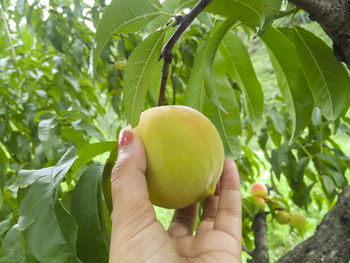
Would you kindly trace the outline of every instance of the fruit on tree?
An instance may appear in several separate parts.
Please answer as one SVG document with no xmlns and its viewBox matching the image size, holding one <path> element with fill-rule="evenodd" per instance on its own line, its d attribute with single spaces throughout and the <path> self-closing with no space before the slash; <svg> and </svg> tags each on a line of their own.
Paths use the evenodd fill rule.
<svg viewBox="0 0 350 263">
<path fill-rule="evenodd" d="M 290 219 L 290 215 L 287 211 L 281 210 L 279 210 L 276 214 L 274 218 L 275 218 L 276 222 L 280 224 L 286 224 L 288 223 Z"/>
<path fill-rule="evenodd" d="M 256 182 L 251 185 L 250 192 L 252 196 L 259 197 L 263 197 L 267 196 L 268 191 L 265 185 L 261 183 Z"/>
<path fill-rule="evenodd" d="M 260 197 L 255 197 L 256 201 L 257 201 L 259 206 L 259 210 L 260 212 L 264 211 L 265 207 L 265 202 L 264 198 Z"/>
<path fill-rule="evenodd" d="M 304 215 L 300 212 L 293 212 L 290 217 L 290 219 L 291 225 L 297 228 L 303 228 L 306 224 L 306 219 Z"/>
<path fill-rule="evenodd" d="M 146 178 L 151 202 L 158 206 L 174 209 L 188 206 L 214 193 L 217 182 L 222 172 L 224 159 L 224 148 L 219 133 L 209 119 L 196 110 L 183 106 L 174 105 L 151 108 L 141 113 L 139 124 L 133 129 L 141 138 L 144 145 L 147 157 L 147 165 Z"/>
</svg>

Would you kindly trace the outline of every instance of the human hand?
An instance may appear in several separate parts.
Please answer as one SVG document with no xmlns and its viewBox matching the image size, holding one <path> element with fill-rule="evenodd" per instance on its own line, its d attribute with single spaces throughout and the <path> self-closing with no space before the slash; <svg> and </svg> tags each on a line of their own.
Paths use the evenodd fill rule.
<svg viewBox="0 0 350 263">
<path fill-rule="evenodd" d="M 241 201 L 238 171 L 234 162 L 229 159 L 225 160 L 223 172 L 214 195 L 206 198 L 200 223 L 194 236 L 192 234 L 197 217 L 198 203 L 185 208 L 175 210 L 173 219 L 167 232 L 158 220 L 149 198 L 145 176 L 146 166 L 146 155 L 142 142 L 137 134 L 127 128 L 122 131 L 119 141 L 119 156 L 112 173 L 112 194 L 113 202 L 112 223 L 112 230 L 109 263 L 123 262 L 140 263 L 177 262 L 241 262 Z"/>
</svg>

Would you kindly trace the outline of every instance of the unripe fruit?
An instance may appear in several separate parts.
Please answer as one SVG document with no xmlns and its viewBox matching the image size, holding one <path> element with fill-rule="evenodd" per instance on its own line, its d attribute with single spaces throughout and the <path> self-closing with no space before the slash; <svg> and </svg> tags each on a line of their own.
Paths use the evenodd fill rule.
<svg viewBox="0 0 350 263">
<path fill-rule="evenodd" d="M 259 206 L 259 210 L 260 212 L 264 211 L 265 205 L 265 200 L 261 197 L 255 197 L 256 201 L 257 201 Z"/>
<path fill-rule="evenodd" d="M 268 191 L 265 185 L 260 183 L 253 183 L 251 186 L 250 191 L 251 195 L 257 197 L 263 197 L 267 195 Z"/>
<path fill-rule="evenodd" d="M 212 123 L 203 115 L 199 112 L 191 108 L 183 106 L 162 106 L 146 110 L 141 115 L 139 124 L 134 129 L 136 133 L 140 136 L 145 148 L 147 157 L 147 165 L 146 178 L 151 202 L 156 205 L 167 208 L 180 208 L 188 206 L 214 193 L 217 182 L 222 172 L 224 159 L 224 150 L 222 142 L 218 132 Z"/>
<path fill-rule="evenodd" d="M 124 71 L 126 68 L 126 62 L 124 61 L 116 61 L 114 64 L 115 68 L 118 70 Z"/>
<path fill-rule="evenodd" d="M 287 224 L 290 218 L 290 217 L 289 213 L 283 210 L 279 210 L 276 214 L 274 218 L 275 218 L 276 222 L 280 224 Z"/>
<path fill-rule="evenodd" d="M 290 219 L 291 225 L 297 228 L 303 228 L 306 224 L 306 219 L 304 215 L 300 212 L 293 212 L 291 215 Z"/>
</svg>

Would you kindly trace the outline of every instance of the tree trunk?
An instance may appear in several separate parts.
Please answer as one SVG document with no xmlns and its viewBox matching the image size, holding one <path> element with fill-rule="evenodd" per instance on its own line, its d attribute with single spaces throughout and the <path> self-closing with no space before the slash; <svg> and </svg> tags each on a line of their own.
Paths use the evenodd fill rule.
<svg viewBox="0 0 350 263">
<path fill-rule="evenodd" d="M 293 263 L 297 262 L 308 263 L 316 263 L 323 262 L 328 263 L 332 262 L 341 263 L 348 263 L 350 259 L 350 186 L 346 186 L 332 210 L 326 214 L 321 223 L 317 228 L 316 233 L 308 239 L 298 245 L 293 249 L 279 259 L 276 263 Z"/>
<path fill-rule="evenodd" d="M 350 70 L 350 0 L 288 0 L 310 14 L 310 19 L 317 21 L 323 29 L 333 41 L 333 46 L 334 56 L 340 61 L 346 63 Z"/>
</svg>

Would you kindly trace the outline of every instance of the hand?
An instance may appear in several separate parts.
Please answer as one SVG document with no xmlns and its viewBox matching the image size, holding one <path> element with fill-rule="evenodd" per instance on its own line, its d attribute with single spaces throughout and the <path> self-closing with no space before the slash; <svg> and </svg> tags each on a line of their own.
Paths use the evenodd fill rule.
<svg viewBox="0 0 350 263">
<path fill-rule="evenodd" d="M 112 195 L 113 199 L 112 226 L 112 231 L 109 262 L 151 263 L 166 262 L 213 262 L 217 263 L 224 262 L 241 262 L 241 198 L 238 172 L 234 162 L 229 159 L 225 160 L 223 172 L 214 195 L 206 198 L 201 221 L 194 236 L 192 234 L 196 220 L 198 203 L 185 208 L 176 210 L 167 232 L 158 220 L 149 198 L 145 176 L 146 166 L 146 157 L 144 148 L 139 136 L 127 128 L 123 130 L 119 142 L 119 156 L 112 173 Z"/>
</svg>

